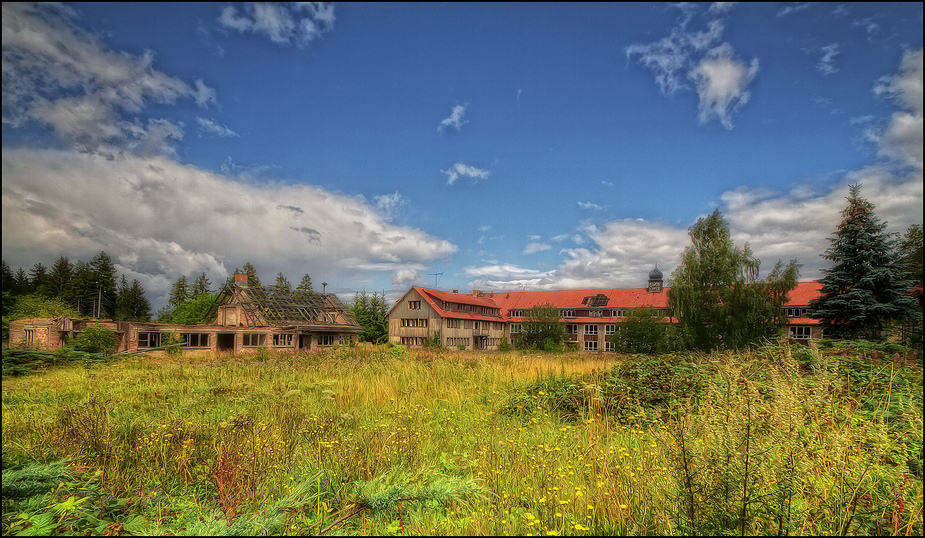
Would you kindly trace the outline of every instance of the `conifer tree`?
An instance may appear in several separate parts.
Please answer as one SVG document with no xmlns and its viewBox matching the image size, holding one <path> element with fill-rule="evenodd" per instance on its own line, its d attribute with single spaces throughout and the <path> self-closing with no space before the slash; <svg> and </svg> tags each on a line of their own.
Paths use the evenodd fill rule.
<svg viewBox="0 0 925 538">
<path fill-rule="evenodd" d="M 283 274 L 282 272 L 279 272 L 275 282 L 274 287 L 283 291 L 290 292 L 292 287 L 290 282 L 288 280 Z"/>
<path fill-rule="evenodd" d="M 191 291 L 185 275 L 183 275 L 174 283 L 169 294 L 168 303 L 176 307 L 192 298 Z"/>
<path fill-rule="evenodd" d="M 834 263 L 830 269 L 823 269 L 821 296 L 810 302 L 809 316 L 821 320 L 827 335 L 844 338 L 879 340 L 883 339 L 883 332 L 890 321 L 908 319 L 914 316 L 915 300 L 911 294 L 911 283 L 901 265 L 896 241 L 886 230 L 887 223 L 881 222 L 874 212 L 875 206 L 860 195 L 860 184 L 850 186 L 847 207 L 842 212 L 843 220 L 829 239 L 831 245 L 821 257 Z"/>
<path fill-rule="evenodd" d="M 98 304 L 95 312 L 91 312 L 91 315 L 95 315 L 101 318 L 110 317 L 114 316 L 117 294 L 116 269 L 110 257 L 103 250 L 90 261 L 91 277 L 91 298 L 93 293 L 97 293 L 95 299 Z"/>
<path fill-rule="evenodd" d="M 211 286 L 211 282 L 204 271 L 194 281 L 191 288 L 191 293 L 193 297 L 196 297 L 203 294 L 212 294 Z"/>
<path fill-rule="evenodd" d="M 312 286 L 312 280 L 309 274 L 305 274 L 302 278 L 296 289 L 308 291 L 310 292 L 313 291 Z"/>
<path fill-rule="evenodd" d="M 70 262 L 67 257 L 61 256 L 52 266 L 48 275 L 48 291 L 51 297 L 67 299 L 70 285 L 73 278 L 73 266 Z"/>
</svg>

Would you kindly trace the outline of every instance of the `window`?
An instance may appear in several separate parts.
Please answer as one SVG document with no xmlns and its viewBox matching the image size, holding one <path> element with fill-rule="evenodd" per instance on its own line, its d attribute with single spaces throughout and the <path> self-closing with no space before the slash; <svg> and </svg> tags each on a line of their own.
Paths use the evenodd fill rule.
<svg viewBox="0 0 925 538">
<path fill-rule="evenodd" d="M 332 334 L 318 334 L 317 337 L 317 346 L 333 346 L 336 342 L 336 335 Z"/>
<path fill-rule="evenodd" d="M 562 317 L 567 318 L 571 318 L 575 317 L 574 311 L 572 310 L 563 310 L 562 313 Z"/>
<path fill-rule="evenodd" d="M 453 309 L 454 304 L 452 303 L 446 302 L 448 303 L 444 303 L 444 310 L 448 311 L 452 311 Z"/>
<path fill-rule="evenodd" d="M 566 326 L 566 333 L 571 334 L 577 334 L 578 332 L 577 327 L 579 326 L 576 324 L 569 324 L 567 325 Z"/>
<path fill-rule="evenodd" d="M 185 347 L 202 348 L 209 348 L 209 333 L 181 333 L 181 339 L 185 346 Z"/>
<path fill-rule="evenodd" d="M 510 312 L 510 316 L 513 317 L 523 317 L 524 310 L 513 310 L 511 311 Z"/>
<path fill-rule="evenodd" d="M 420 337 L 401 337 L 400 341 L 401 345 L 414 346 L 422 346 L 424 343 L 424 338 Z"/>
<path fill-rule="evenodd" d="M 266 341 L 266 335 L 264 334 L 245 333 L 243 336 L 243 346 L 248 347 L 253 347 L 264 346 Z"/>
<path fill-rule="evenodd" d="M 449 328 L 459 328 L 460 326 L 460 320 L 456 319 L 447 319 L 446 322 L 446 327 Z"/>
<path fill-rule="evenodd" d="M 807 326 L 791 326 L 789 332 L 789 337 L 793 339 L 811 339 L 811 327 Z"/>
<path fill-rule="evenodd" d="M 273 347 L 291 347 L 293 344 L 293 334 L 273 334 Z"/>
<path fill-rule="evenodd" d="M 522 328 L 521 324 L 511 324 L 510 327 L 510 331 L 512 334 L 521 332 Z"/>
<path fill-rule="evenodd" d="M 605 325 L 605 335 L 611 335 L 615 333 L 615 325 L 613 324 L 607 324 L 609 325 Z"/>
<path fill-rule="evenodd" d="M 401 327 L 421 327 L 425 328 L 428 326 L 427 322 L 428 322 L 427 318 L 401 318 Z"/>
<path fill-rule="evenodd" d="M 605 344 L 605 351 L 611 352 L 615 352 L 616 350 L 616 345 L 614 342 L 608 341 Z"/>
<path fill-rule="evenodd" d="M 409 310 L 420 310 L 421 308 L 421 302 L 422 301 L 419 300 L 415 301 L 410 301 L 408 302 L 408 306 Z"/>
<path fill-rule="evenodd" d="M 160 333 L 156 332 L 138 332 L 138 339 L 137 348 L 155 348 L 160 347 L 161 337 Z"/>
<path fill-rule="evenodd" d="M 597 351 L 598 349 L 598 342 L 595 340 L 591 340 L 589 341 L 585 341 L 584 344 L 584 350 L 587 351 Z"/>
<path fill-rule="evenodd" d="M 625 317 L 625 311 L 621 309 L 622 310 L 613 310 L 612 313 L 612 317 Z"/>
<path fill-rule="evenodd" d="M 27 345 L 33 345 L 34 343 L 34 335 L 35 331 L 31 329 L 26 329 L 25 332 L 24 339 L 24 343 Z"/>
<path fill-rule="evenodd" d="M 805 317 L 807 310 L 806 308 L 786 308 L 785 311 L 787 317 L 792 318 Z"/>
<path fill-rule="evenodd" d="M 467 320 L 463 322 L 463 328 L 466 329 L 471 329 L 472 327 L 472 321 L 468 320 Z"/>
<path fill-rule="evenodd" d="M 585 325 L 584 330 L 584 334 L 587 335 L 597 335 L 599 326 L 597 325 Z"/>
</svg>

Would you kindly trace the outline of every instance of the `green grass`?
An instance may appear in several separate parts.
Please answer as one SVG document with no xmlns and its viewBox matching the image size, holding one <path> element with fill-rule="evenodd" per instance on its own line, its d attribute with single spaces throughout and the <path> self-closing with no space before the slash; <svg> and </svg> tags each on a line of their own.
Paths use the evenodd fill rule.
<svg viewBox="0 0 925 538">
<path fill-rule="evenodd" d="M 747 353 L 714 355 L 619 356 L 578 353 L 549 354 L 493 353 L 355 347 L 315 353 L 259 353 L 239 356 L 128 357 L 114 362 L 66 364 L 3 380 L 4 534 L 110 532 L 153 534 L 517 534 L 922 534 L 922 359 L 912 351 L 851 343 L 822 349 L 769 346 Z M 41 480 L 7 485 L 7 468 Z M 49 483 L 63 459 L 71 477 Z M 8 495 L 8 491 L 33 491 L 30 497 Z"/>
</svg>

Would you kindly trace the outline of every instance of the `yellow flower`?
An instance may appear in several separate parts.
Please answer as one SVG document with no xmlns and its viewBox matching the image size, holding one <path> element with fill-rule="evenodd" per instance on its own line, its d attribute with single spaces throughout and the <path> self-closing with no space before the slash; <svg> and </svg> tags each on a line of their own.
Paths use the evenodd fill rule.
<svg viewBox="0 0 925 538">
<path fill-rule="evenodd" d="M 534 520 L 535 518 L 535 516 L 531 513 L 528 512 L 524 513 L 523 517 L 528 520 Z"/>
<path fill-rule="evenodd" d="M 627 505 L 625 504 L 621 504 L 620 507 L 622 509 L 626 509 L 627 507 Z"/>
</svg>

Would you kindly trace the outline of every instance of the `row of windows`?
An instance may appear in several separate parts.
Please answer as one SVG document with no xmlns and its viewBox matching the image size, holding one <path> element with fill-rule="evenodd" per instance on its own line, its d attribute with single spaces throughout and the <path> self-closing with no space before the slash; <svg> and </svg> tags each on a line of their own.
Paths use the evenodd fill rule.
<svg viewBox="0 0 925 538">
<path fill-rule="evenodd" d="M 492 316 L 500 315 L 500 309 L 488 307 L 472 305 L 452 303 L 444 303 L 444 310 L 448 311 L 467 312 L 471 312 L 477 314 Z"/>
<path fill-rule="evenodd" d="M 401 327 L 419 327 L 424 328 L 428 327 L 428 318 L 401 318 Z"/>
<path fill-rule="evenodd" d="M 587 317 L 626 317 L 626 309 L 602 310 L 575 310 L 567 309 L 561 311 L 561 316 L 564 318 Z M 526 311 L 518 309 L 509 311 L 509 316 L 513 318 L 523 317 Z M 661 316 L 668 316 L 669 312 L 667 308 L 656 309 L 656 313 Z"/>
<path fill-rule="evenodd" d="M 423 346 L 424 344 L 425 338 L 421 337 L 401 337 L 400 341 L 401 345 L 412 346 Z"/>
<path fill-rule="evenodd" d="M 446 338 L 446 345 L 449 347 L 456 347 L 460 346 L 469 347 L 471 340 L 470 338 Z"/>
<path fill-rule="evenodd" d="M 786 316 L 790 318 L 794 318 L 805 317 L 808 309 L 806 308 L 786 308 L 785 311 Z"/>
<path fill-rule="evenodd" d="M 180 333 L 179 337 L 183 347 L 198 348 L 210 348 L 210 333 Z M 156 348 L 161 347 L 163 334 L 171 334 L 156 332 L 138 332 L 138 348 Z M 260 333 L 243 333 L 242 338 L 242 346 L 247 347 L 261 347 L 266 345 L 268 335 Z M 273 347 L 293 347 L 294 334 L 272 334 L 272 343 Z M 336 343 L 337 335 L 329 334 L 318 334 L 317 339 L 318 346 L 330 346 Z"/>
</svg>

